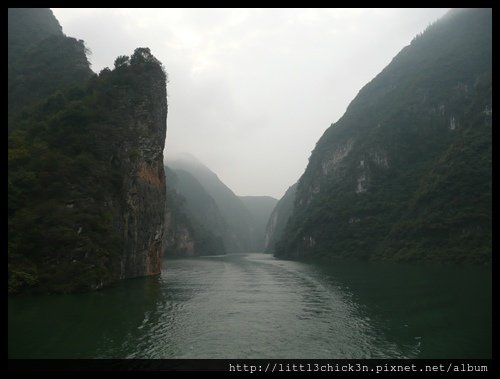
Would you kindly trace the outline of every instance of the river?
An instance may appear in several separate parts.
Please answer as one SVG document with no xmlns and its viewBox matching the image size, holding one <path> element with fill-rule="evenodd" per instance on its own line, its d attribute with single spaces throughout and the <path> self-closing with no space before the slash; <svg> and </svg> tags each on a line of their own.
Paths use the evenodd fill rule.
<svg viewBox="0 0 500 379">
<path fill-rule="evenodd" d="M 165 260 L 160 276 L 126 280 L 98 292 L 66 295 L 30 295 L 10 296 L 8 302 L 8 358 L 312 358 L 316 359 L 361 358 L 492 358 L 492 310 L 491 267 L 442 265 L 374 263 L 361 262 L 321 263 L 279 260 L 269 255 L 256 253 L 186 259 Z"/>
</svg>

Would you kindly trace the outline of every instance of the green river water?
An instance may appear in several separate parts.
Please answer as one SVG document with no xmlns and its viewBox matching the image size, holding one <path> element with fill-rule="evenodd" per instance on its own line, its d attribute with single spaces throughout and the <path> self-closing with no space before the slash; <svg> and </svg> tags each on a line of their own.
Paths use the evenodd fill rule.
<svg viewBox="0 0 500 379">
<path fill-rule="evenodd" d="M 492 358 L 492 267 L 351 262 L 332 263 L 282 261 L 269 255 L 256 253 L 186 259 L 164 260 L 161 276 L 126 280 L 97 292 L 66 295 L 30 295 L 10 296 L 8 302 L 8 358 L 316 358 Z"/>
</svg>

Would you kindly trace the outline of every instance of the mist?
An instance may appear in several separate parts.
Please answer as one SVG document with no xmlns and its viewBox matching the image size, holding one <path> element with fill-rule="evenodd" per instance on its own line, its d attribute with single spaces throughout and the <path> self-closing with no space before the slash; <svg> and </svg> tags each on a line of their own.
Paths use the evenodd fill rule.
<svg viewBox="0 0 500 379">
<path fill-rule="evenodd" d="M 448 8 L 418 9 L 129 9 L 94 9 L 52 8 L 53 12 L 60 22 L 66 35 L 83 39 L 91 52 L 89 58 L 96 73 L 105 67 L 113 67 L 114 59 L 120 55 L 129 55 L 138 47 L 147 47 L 164 65 L 168 73 L 168 111 L 165 157 L 182 152 L 191 153 L 217 174 L 222 181 L 239 196 L 264 195 L 280 198 L 289 186 L 296 182 L 305 169 L 311 152 L 322 133 L 341 117 L 349 103 L 363 86 L 376 76 L 412 38 L 445 13 Z"/>
</svg>

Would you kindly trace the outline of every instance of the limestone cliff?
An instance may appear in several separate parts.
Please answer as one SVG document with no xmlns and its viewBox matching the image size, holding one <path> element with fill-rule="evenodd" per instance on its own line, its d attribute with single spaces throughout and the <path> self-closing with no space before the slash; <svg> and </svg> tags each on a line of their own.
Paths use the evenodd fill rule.
<svg viewBox="0 0 500 379">
<path fill-rule="evenodd" d="M 98 75 L 91 73 L 83 50 L 84 43 L 56 34 L 61 27 L 50 19 L 38 24 L 50 26 L 48 36 L 39 43 L 52 48 L 38 51 L 48 54 L 51 59 L 38 61 L 33 73 L 27 60 L 18 59 L 16 71 L 29 74 L 9 82 L 9 101 L 24 105 L 22 111 L 9 118 L 8 163 L 8 212 L 9 216 L 8 257 L 9 292 L 73 292 L 99 288 L 121 279 L 160 273 L 165 233 L 165 179 L 163 167 L 163 151 L 165 143 L 167 110 L 166 89 L 166 74 L 161 63 L 153 56 L 148 48 L 137 48 L 131 56 L 117 58 L 114 70 L 104 69 Z M 54 66 L 60 69 L 60 77 L 77 72 L 84 74 L 68 86 L 68 82 L 51 82 L 37 93 L 36 100 L 28 105 L 22 98 L 20 88 L 31 88 L 34 78 L 52 77 Z M 28 12 L 30 17 L 18 17 L 23 11 L 13 12 L 16 21 L 8 24 L 28 31 L 41 29 L 37 26 L 22 28 L 18 20 L 32 22 L 34 17 L 53 15 L 49 12 Z M 23 56 L 22 41 L 32 41 L 29 36 L 18 40 L 14 46 Z M 62 61 L 56 46 L 77 47 L 66 50 Z M 85 80 L 88 71 L 92 76 Z"/>
<path fill-rule="evenodd" d="M 117 74 L 128 79 L 121 84 L 115 84 L 112 91 L 106 94 L 108 107 L 117 111 L 114 115 L 116 128 L 112 134 L 118 138 L 110 141 L 108 156 L 122 173 L 122 189 L 120 193 L 118 230 L 123 237 L 124 250 L 120 262 L 119 279 L 139 276 L 158 274 L 161 268 L 160 259 L 163 253 L 165 196 L 165 178 L 163 166 L 163 151 L 165 143 L 167 109 L 165 73 L 157 62 L 149 61 L 153 59 L 148 50 L 140 52 L 139 58 L 143 60 L 126 67 L 116 68 Z"/>
</svg>

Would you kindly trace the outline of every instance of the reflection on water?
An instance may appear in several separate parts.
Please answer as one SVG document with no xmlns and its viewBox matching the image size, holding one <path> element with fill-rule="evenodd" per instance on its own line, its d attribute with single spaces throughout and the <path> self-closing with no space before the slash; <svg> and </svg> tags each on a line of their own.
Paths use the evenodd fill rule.
<svg viewBox="0 0 500 379">
<path fill-rule="evenodd" d="M 128 280 L 102 291 L 85 294 L 50 296 L 20 296 L 9 299 L 9 357 L 70 358 L 290 358 L 491 358 L 491 270 L 486 267 L 431 266 L 361 263 L 314 264 L 278 260 L 266 254 L 242 254 L 183 260 L 165 260 L 162 276 Z"/>
</svg>

